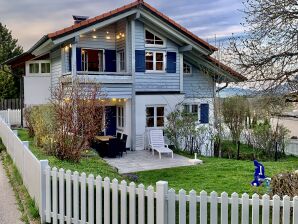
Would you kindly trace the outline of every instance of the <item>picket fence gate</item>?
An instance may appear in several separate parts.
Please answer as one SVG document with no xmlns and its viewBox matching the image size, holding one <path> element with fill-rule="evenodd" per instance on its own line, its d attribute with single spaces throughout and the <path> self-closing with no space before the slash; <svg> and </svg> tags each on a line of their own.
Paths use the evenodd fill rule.
<svg viewBox="0 0 298 224">
<path fill-rule="evenodd" d="M 176 194 L 175 190 L 168 188 L 168 183 L 164 181 L 157 182 L 155 189 L 151 186 L 145 188 L 143 184 L 137 185 L 132 182 L 128 184 L 124 181 L 119 182 L 115 179 L 111 181 L 108 177 L 103 178 L 99 176 L 95 177 L 91 174 L 87 177 L 85 173 L 72 172 L 50 167 L 47 160 L 38 160 L 29 149 L 29 143 L 21 141 L 18 137 L 16 131 L 11 130 L 10 126 L 0 117 L 0 137 L 8 152 L 21 175 L 24 183 L 30 195 L 35 201 L 38 207 L 42 223 L 61 223 L 116 224 L 155 224 L 175 224 L 198 223 L 205 224 L 210 223 L 235 224 L 239 223 L 246 224 L 250 223 L 257 224 L 261 223 L 266 224 L 272 223 L 277 224 L 298 224 L 298 196 L 291 199 L 286 195 L 282 200 L 276 195 L 271 200 L 267 194 L 260 199 L 256 193 L 250 199 L 248 194 L 239 195 L 235 192 L 229 197 L 227 193 L 218 194 L 213 191 L 209 196 L 204 190 L 198 193 L 193 190 L 188 193 L 182 189 Z"/>
</svg>

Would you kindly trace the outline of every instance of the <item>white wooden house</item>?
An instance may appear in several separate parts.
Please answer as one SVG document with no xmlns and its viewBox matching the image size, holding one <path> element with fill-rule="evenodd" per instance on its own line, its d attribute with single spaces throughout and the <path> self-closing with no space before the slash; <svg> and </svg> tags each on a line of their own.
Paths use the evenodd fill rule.
<svg viewBox="0 0 298 224">
<path fill-rule="evenodd" d="M 198 37 L 145 2 L 139 0 L 93 18 L 74 16 L 75 23 L 67 28 L 45 35 L 27 52 L 6 62 L 12 66 L 25 65 L 24 84 L 24 105 L 46 104 L 51 96 L 51 90 L 54 85 L 63 81 L 65 77 L 83 77 L 100 83 L 110 101 L 106 116 L 109 121 L 105 131 L 106 135 L 113 135 L 117 131 L 121 131 L 129 135 L 128 147 L 138 150 L 144 148 L 144 141 L 147 129 L 156 128 L 163 128 L 166 121 L 167 114 L 173 110 L 177 104 L 182 103 L 189 112 L 197 114 L 199 123 L 213 125 L 213 103 L 216 82 L 238 82 L 246 79 L 242 76 L 210 56 L 218 49 Z"/>
</svg>

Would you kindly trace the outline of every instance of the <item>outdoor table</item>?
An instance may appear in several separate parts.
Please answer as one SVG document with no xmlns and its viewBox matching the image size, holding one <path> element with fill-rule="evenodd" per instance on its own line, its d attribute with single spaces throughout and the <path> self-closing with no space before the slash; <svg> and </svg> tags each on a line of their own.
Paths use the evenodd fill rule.
<svg viewBox="0 0 298 224">
<path fill-rule="evenodd" d="M 109 141 L 110 139 L 114 139 L 116 137 L 110 136 L 95 136 L 95 140 L 98 141 L 100 146 L 97 150 L 97 151 L 101 157 L 106 157 L 108 155 L 109 145 Z"/>
<path fill-rule="evenodd" d="M 107 142 L 111 139 L 116 138 L 113 136 L 96 136 L 95 139 L 102 142 Z"/>
</svg>

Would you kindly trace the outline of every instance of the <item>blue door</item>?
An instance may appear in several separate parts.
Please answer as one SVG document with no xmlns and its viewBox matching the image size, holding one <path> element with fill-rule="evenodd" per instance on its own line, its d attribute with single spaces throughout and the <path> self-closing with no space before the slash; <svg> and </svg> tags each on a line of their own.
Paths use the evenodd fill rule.
<svg viewBox="0 0 298 224">
<path fill-rule="evenodd" d="M 106 135 L 116 135 L 116 106 L 107 106 L 105 109 L 105 114 L 106 130 Z"/>
</svg>

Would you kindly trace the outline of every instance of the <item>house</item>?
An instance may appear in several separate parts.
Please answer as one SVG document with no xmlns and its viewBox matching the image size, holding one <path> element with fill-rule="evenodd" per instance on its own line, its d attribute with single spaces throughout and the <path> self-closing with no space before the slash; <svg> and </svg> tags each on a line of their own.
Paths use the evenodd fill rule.
<svg viewBox="0 0 298 224">
<path fill-rule="evenodd" d="M 27 52 L 6 62 L 13 67 L 21 66 L 25 67 L 24 82 L 24 102 L 26 106 L 47 103 L 51 95 L 51 88 L 60 82 L 64 82 L 70 77 L 82 78 L 82 82 L 87 79 L 100 83 L 109 100 L 109 105 L 106 110 L 105 119 L 109 121 L 105 130 L 105 135 L 112 135 L 119 131 L 125 132 L 129 136 L 128 147 L 138 150 L 144 148 L 146 132 L 152 128 L 163 128 L 166 121 L 167 114 L 173 110 L 177 104 L 183 104 L 185 109 L 198 116 L 198 123 L 206 125 L 213 125 L 213 102 L 216 82 L 237 82 L 245 80 L 243 76 L 223 64 L 211 56 L 217 49 L 142 0 L 138 0 L 132 3 L 92 18 L 81 16 L 74 16 L 74 24 L 64 29 L 45 35 Z"/>
</svg>

